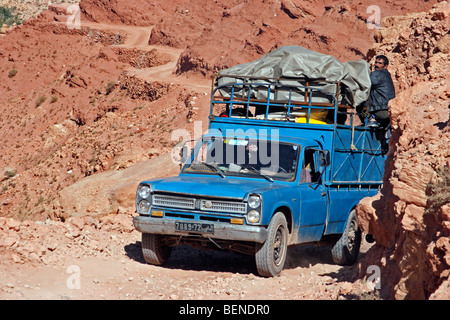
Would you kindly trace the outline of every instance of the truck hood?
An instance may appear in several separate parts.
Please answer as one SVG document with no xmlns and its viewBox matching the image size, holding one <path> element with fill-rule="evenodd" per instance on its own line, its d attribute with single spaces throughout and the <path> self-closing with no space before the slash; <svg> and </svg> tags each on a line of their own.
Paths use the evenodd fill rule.
<svg viewBox="0 0 450 320">
<path fill-rule="evenodd" d="M 261 193 L 265 191 L 277 189 L 283 187 L 283 184 L 276 182 L 270 182 L 264 179 L 248 179 L 229 177 L 224 179 L 219 176 L 191 176 L 180 176 L 172 177 L 161 180 L 148 181 L 152 184 L 153 192 L 163 192 L 185 194 L 190 194 L 202 196 L 233 198 L 243 198 L 250 192 L 257 192 Z"/>
</svg>

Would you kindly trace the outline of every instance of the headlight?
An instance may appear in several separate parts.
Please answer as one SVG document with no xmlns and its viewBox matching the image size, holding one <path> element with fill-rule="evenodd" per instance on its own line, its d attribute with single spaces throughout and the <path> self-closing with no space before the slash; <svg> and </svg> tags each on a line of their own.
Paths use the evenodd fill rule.
<svg viewBox="0 0 450 320">
<path fill-rule="evenodd" d="M 144 199 L 140 201 L 138 206 L 139 212 L 140 213 L 144 214 L 148 214 L 151 206 L 150 202 Z"/>
<path fill-rule="evenodd" d="M 140 185 L 138 189 L 138 195 L 142 198 L 147 198 L 150 194 L 151 190 L 150 186 L 146 185 Z"/>
<path fill-rule="evenodd" d="M 259 207 L 261 204 L 261 198 L 258 196 L 253 195 L 249 197 L 248 202 L 249 207 L 254 209 Z"/>
<path fill-rule="evenodd" d="M 259 222 L 260 218 L 260 214 L 259 212 L 255 210 L 250 210 L 252 211 L 249 211 L 247 216 L 248 222 L 252 223 L 256 223 Z"/>
</svg>

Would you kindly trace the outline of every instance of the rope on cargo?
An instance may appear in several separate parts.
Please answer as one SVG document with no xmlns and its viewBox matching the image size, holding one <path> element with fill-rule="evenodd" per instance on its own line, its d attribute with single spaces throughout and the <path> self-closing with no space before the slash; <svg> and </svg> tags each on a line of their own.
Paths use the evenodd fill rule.
<svg viewBox="0 0 450 320">
<path fill-rule="evenodd" d="M 352 151 L 356 151 L 358 150 L 354 144 L 354 136 L 355 122 L 353 118 L 352 119 L 352 129 L 351 140 L 351 144 L 350 148 Z"/>
</svg>

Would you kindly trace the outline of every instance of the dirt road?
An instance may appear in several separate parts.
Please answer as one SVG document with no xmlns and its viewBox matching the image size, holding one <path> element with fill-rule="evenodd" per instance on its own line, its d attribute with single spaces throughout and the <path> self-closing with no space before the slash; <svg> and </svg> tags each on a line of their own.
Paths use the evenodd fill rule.
<svg viewBox="0 0 450 320">
<path fill-rule="evenodd" d="M 150 34 L 153 26 L 144 27 L 124 25 L 108 24 L 85 21 L 82 24 L 83 27 L 87 27 L 98 30 L 103 30 L 111 32 L 126 33 L 126 37 L 124 43 L 116 46 L 131 49 L 136 49 L 149 51 L 154 49 L 164 54 L 171 56 L 171 60 L 168 63 L 150 68 L 140 68 L 140 69 L 131 67 L 126 70 L 130 75 L 135 75 L 142 79 L 150 82 L 153 81 L 160 81 L 176 83 L 188 88 L 194 88 L 204 90 L 209 90 L 211 86 L 210 79 L 193 78 L 187 79 L 183 77 L 177 77 L 174 73 L 179 58 L 184 49 L 168 47 L 169 46 L 149 45 L 148 43 Z"/>
<path fill-rule="evenodd" d="M 132 216 L 128 214 L 118 214 L 97 219 L 92 217 L 76 218 L 69 222 L 21 222 L 0 217 L 0 230 L 2 234 L 0 241 L 0 299 L 48 299 L 52 300 L 69 299 L 90 299 L 99 300 L 108 299 L 197 300 L 235 300 L 350 299 L 377 298 L 361 280 L 355 282 L 358 265 L 343 267 L 333 264 L 329 246 L 307 245 L 289 248 L 285 270 L 276 278 L 258 277 L 253 257 L 232 252 L 199 250 L 186 246 L 175 248 L 167 264 L 163 266 L 147 265 L 142 257 L 140 232 L 134 231 L 131 222 Z M 364 242 L 360 258 L 369 247 Z"/>
</svg>

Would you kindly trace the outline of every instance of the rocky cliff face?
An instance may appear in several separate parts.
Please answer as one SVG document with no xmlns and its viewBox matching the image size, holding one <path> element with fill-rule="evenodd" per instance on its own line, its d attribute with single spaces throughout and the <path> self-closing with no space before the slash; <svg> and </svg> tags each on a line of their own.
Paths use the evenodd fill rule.
<svg viewBox="0 0 450 320">
<path fill-rule="evenodd" d="M 387 161 L 383 188 L 377 196 L 363 200 L 357 210 L 361 226 L 365 232 L 373 234 L 377 242 L 363 262 L 361 271 L 365 271 L 368 264 L 381 266 L 381 289 L 384 295 L 391 298 L 404 299 L 449 298 L 450 248 L 450 134 L 449 111 L 450 83 L 448 77 L 450 73 L 449 54 L 450 4 L 444 1 L 428 12 L 386 18 L 375 35 L 377 43 L 369 50 L 369 55 L 384 53 L 391 60 L 390 69 L 398 90 L 398 95 L 391 103 L 390 110 L 393 132 Z"/>
</svg>

